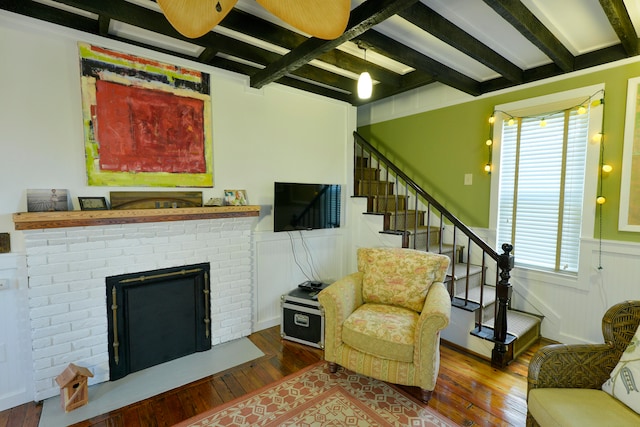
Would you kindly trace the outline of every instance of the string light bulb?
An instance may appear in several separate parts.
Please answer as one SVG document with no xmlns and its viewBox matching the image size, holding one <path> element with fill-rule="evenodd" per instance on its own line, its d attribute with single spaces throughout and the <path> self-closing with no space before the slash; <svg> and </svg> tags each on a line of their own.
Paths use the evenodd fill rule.
<svg viewBox="0 0 640 427">
<path fill-rule="evenodd" d="M 599 196 L 596 198 L 596 202 L 598 205 L 602 205 L 606 203 L 606 198 L 603 196 Z"/>
<path fill-rule="evenodd" d="M 580 115 L 585 114 L 587 110 L 587 109 L 582 105 L 578 107 L 577 112 Z"/>
<path fill-rule="evenodd" d="M 495 122 L 495 116 L 493 115 L 489 117 L 489 122 L 490 124 L 494 124 Z"/>
<path fill-rule="evenodd" d="M 488 173 L 491 173 L 492 169 L 492 165 L 490 163 L 486 163 L 484 167 L 484 171 Z"/>
<path fill-rule="evenodd" d="M 601 143 L 603 138 L 603 134 L 600 132 L 597 133 L 593 135 L 592 140 L 594 143 Z"/>
<path fill-rule="evenodd" d="M 493 142 L 492 139 L 487 139 L 485 143 L 488 146 L 492 146 Z"/>
<path fill-rule="evenodd" d="M 602 171 L 606 173 L 610 173 L 613 169 L 613 167 L 611 165 L 607 164 L 603 164 L 602 167 Z"/>
<path fill-rule="evenodd" d="M 508 121 L 507 124 L 508 122 L 508 126 L 513 126 L 515 122 L 515 120 L 512 116 Z"/>
<path fill-rule="evenodd" d="M 546 127 L 547 123 L 545 119 L 546 118 L 542 118 L 539 123 L 540 127 Z"/>
</svg>

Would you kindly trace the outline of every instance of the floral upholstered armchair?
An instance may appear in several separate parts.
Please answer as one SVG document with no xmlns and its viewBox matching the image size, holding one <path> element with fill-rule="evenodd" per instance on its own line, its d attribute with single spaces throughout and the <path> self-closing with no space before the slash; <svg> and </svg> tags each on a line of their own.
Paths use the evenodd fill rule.
<svg viewBox="0 0 640 427">
<path fill-rule="evenodd" d="M 450 261 L 447 256 L 409 249 L 391 248 L 359 248 L 357 256 L 358 271 L 339 280 L 320 292 L 318 299 L 325 312 L 325 357 L 333 373 L 339 365 L 349 370 L 387 382 L 420 387 L 422 391 L 422 400 L 428 402 L 435 387 L 439 366 L 440 331 L 448 325 L 451 311 L 450 296 L 443 283 Z"/>
</svg>

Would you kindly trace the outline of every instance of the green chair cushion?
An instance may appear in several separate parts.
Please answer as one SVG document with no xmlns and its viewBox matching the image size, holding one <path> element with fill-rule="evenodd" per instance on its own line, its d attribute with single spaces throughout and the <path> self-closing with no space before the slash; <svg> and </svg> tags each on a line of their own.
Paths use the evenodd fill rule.
<svg viewBox="0 0 640 427">
<path fill-rule="evenodd" d="M 541 427 L 594 426 L 600 427 L 607 426 L 625 427 L 640 426 L 640 416 L 625 405 L 602 390 L 590 389 L 555 388 L 542 388 L 530 390 L 528 400 L 528 411 Z"/>
</svg>

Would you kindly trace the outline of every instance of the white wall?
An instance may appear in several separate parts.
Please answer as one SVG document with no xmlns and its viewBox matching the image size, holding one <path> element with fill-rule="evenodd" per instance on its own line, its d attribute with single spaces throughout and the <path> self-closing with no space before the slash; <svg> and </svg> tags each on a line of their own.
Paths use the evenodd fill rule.
<svg viewBox="0 0 640 427">
<path fill-rule="evenodd" d="M 271 207 L 274 181 L 318 182 L 344 184 L 343 197 L 350 194 L 348 172 L 356 114 L 355 108 L 347 104 L 275 84 L 256 90 L 249 88 L 245 77 L 184 60 L 0 11 L 0 183 L 0 232 L 11 232 L 11 254 L 0 254 L 0 278 L 10 278 L 10 290 L 0 290 L 0 410 L 32 399 L 33 391 L 26 388 L 31 361 L 23 356 L 31 351 L 21 338 L 29 334 L 29 321 L 25 305 L 28 282 L 17 279 L 25 261 L 23 233 L 14 230 L 12 213 L 26 211 L 26 189 L 67 188 L 78 210 L 77 196 L 108 196 L 109 191 L 145 190 L 141 188 L 88 187 L 86 183 L 77 41 L 83 41 L 134 54 L 201 70 L 211 74 L 214 171 L 214 188 L 203 189 L 205 199 L 221 195 L 225 188 L 246 188 L 250 204 L 262 204 L 262 212 L 256 227 L 256 257 L 254 263 L 254 301 L 254 328 L 277 323 L 280 294 L 294 287 L 303 277 L 292 263 L 292 254 L 286 233 L 272 233 Z M 344 274 L 345 265 L 340 260 L 348 228 L 346 219 L 343 227 L 333 232 L 308 232 L 304 238 L 311 248 L 317 268 L 329 279 Z M 255 268 L 267 253 L 273 261 L 268 269 Z"/>
</svg>

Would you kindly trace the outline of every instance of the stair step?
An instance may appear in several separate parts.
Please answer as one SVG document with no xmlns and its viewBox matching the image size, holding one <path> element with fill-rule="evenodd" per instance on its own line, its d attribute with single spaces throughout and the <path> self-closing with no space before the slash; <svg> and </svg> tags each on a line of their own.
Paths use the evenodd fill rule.
<svg viewBox="0 0 640 427">
<path fill-rule="evenodd" d="M 470 276 L 482 273 L 482 267 L 477 265 L 472 264 L 468 265 L 467 263 L 455 263 L 455 274 L 456 272 L 455 280 L 459 280 L 463 278 L 467 277 L 467 269 L 468 271 L 468 275 Z M 453 271 L 453 265 L 450 264 L 447 273 L 448 276 L 451 276 L 451 272 Z"/>
<path fill-rule="evenodd" d="M 517 338 L 513 346 L 513 360 L 523 352 L 541 336 L 540 328 L 541 322 L 541 317 L 515 310 L 507 310 L 507 332 Z M 483 324 L 493 330 L 495 319 L 491 318 Z"/>
<path fill-rule="evenodd" d="M 369 196 L 367 209 L 371 212 L 377 212 L 382 213 L 387 212 L 402 211 L 406 210 L 407 200 L 407 196 L 397 195 L 380 195 L 376 196 Z"/>
<path fill-rule="evenodd" d="M 414 248 L 414 240 L 415 242 L 415 248 L 420 249 L 426 249 L 428 244 L 428 251 L 435 252 L 439 249 L 440 235 L 440 228 L 436 226 L 419 225 L 415 233 L 412 227 L 407 231 L 410 233 L 409 240 L 410 247 Z M 446 245 L 452 247 L 450 245 Z"/>
<path fill-rule="evenodd" d="M 377 196 L 378 195 L 388 195 L 393 194 L 394 182 L 371 180 L 356 180 L 355 185 L 355 195 Z"/>
<path fill-rule="evenodd" d="M 368 167 L 370 158 L 368 157 L 356 156 L 356 167 Z"/>
<path fill-rule="evenodd" d="M 379 180 L 380 169 L 375 168 L 363 167 L 357 167 L 354 172 L 354 176 L 356 180 L 360 180 L 375 181 Z"/>
<path fill-rule="evenodd" d="M 496 296 L 495 286 L 486 285 L 484 286 L 483 301 L 483 307 L 486 308 L 493 304 L 495 301 L 495 294 Z M 479 309 L 480 303 L 480 298 L 481 286 L 476 286 L 469 289 L 468 294 L 467 300 L 471 302 L 476 304 Z M 455 294 L 455 298 L 462 300 L 465 300 L 465 290 L 463 289 Z"/>
<path fill-rule="evenodd" d="M 469 289 L 477 289 L 478 294 L 475 302 L 479 302 L 479 290 L 482 283 L 482 267 L 477 265 L 472 264 L 468 266 L 468 273 L 467 271 L 467 263 L 455 263 L 455 274 L 453 295 L 464 298 L 464 295 L 462 294 L 467 286 L 467 278 L 468 280 L 468 285 Z M 453 264 L 450 264 L 447 274 L 447 284 L 452 280 Z M 487 293 L 485 290 L 485 298 Z M 496 291 L 488 291 L 492 293 Z"/>
<path fill-rule="evenodd" d="M 384 225 L 385 229 L 400 230 L 408 230 L 413 229 L 416 223 L 419 225 L 423 224 L 424 220 L 425 211 L 406 210 L 408 211 L 402 211 L 386 212 L 384 213 L 385 217 Z"/>
</svg>

